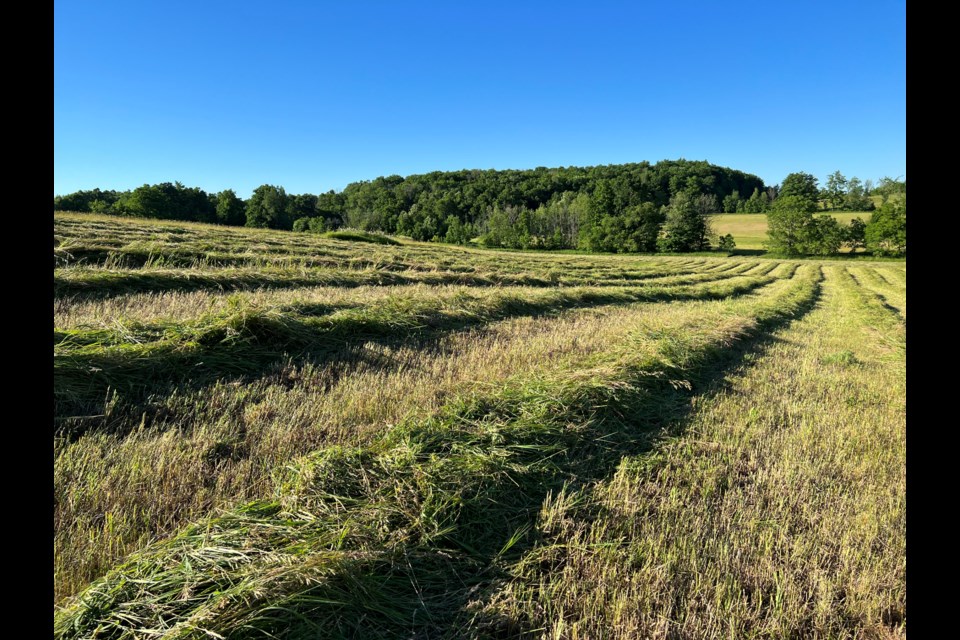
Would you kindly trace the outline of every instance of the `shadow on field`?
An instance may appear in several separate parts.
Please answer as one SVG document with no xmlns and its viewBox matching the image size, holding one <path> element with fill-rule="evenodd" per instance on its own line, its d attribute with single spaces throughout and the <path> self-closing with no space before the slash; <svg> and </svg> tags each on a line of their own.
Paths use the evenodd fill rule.
<svg viewBox="0 0 960 640">
<path fill-rule="evenodd" d="M 537 407 L 537 390 L 519 392 L 516 398 L 476 400 L 457 409 L 455 415 L 397 430 L 388 446 L 402 444 L 413 453 L 413 462 L 388 462 L 376 456 L 324 452 L 316 461 L 316 493 L 307 485 L 303 508 L 313 512 L 329 512 L 330 495 L 349 504 L 366 504 L 370 514 L 347 520 L 360 530 L 364 518 L 381 523 L 388 512 L 395 522 L 429 518 L 438 534 L 427 536 L 412 534 L 400 543 L 382 539 L 351 551 L 351 558 L 323 576 L 322 584 L 281 604 L 295 613 L 274 621 L 259 619 L 251 627 L 283 637 L 431 638 L 448 637 L 505 638 L 532 637 L 544 630 L 532 629 L 532 621 L 495 614 L 483 605 L 509 577 L 504 569 L 538 544 L 537 516 L 548 494 L 578 489 L 610 477 L 624 458 L 653 450 L 663 437 L 682 434 L 695 396 L 709 396 L 725 388 L 725 378 L 735 367 L 750 365 L 745 355 L 761 353 L 779 339 L 769 333 L 808 313 L 819 300 L 819 292 L 793 314 L 761 326 L 734 344 L 708 352 L 694 369 L 681 372 L 664 370 L 664 377 L 644 371 L 634 387 L 621 390 L 598 386 L 570 391 L 557 414 L 557 397 L 547 398 Z M 695 393 L 669 382 L 678 375 L 692 384 Z M 429 478 L 428 496 L 424 496 L 423 477 Z M 328 524 L 334 529 L 345 525 L 339 520 Z"/>
<path fill-rule="evenodd" d="M 311 258 L 298 258 L 284 261 L 230 256 L 213 259 L 164 255 L 162 261 L 152 254 L 123 254 L 112 267 L 131 269 L 125 273 L 107 270 L 87 272 L 80 277 L 54 276 L 54 298 L 70 297 L 80 300 L 99 300 L 137 293 L 210 291 L 229 292 L 332 286 L 346 288 L 366 286 L 451 285 L 482 287 L 517 286 L 540 287 L 556 287 L 559 281 L 523 273 L 473 273 L 454 266 L 439 268 L 430 265 L 354 260 L 348 263 Z M 577 275 L 580 279 L 566 280 L 567 286 L 623 286 L 628 283 L 668 276 L 694 274 L 695 269 L 681 269 L 668 273 L 599 272 L 594 274 Z M 176 271 L 175 268 L 200 268 L 193 272 Z M 256 268 L 260 271 L 244 271 L 227 267 Z M 263 271 L 263 267 L 276 267 L 276 272 Z M 157 268 L 135 270 L 148 265 Z M 308 269 L 317 269 L 316 273 L 310 274 Z"/>
<path fill-rule="evenodd" d="M 414 284 L 488 286 L 516 285 L 548 287 L 557 284 L 544 279 L 527 276 L 493 278 L 456 272 L 423 271 L 423 275 L 413 277 L 397 271 L 421 271 L 413 268 L 369 264 L 365 267 L 371 271 L 354 270 L 341 266 L 334 266 L 340 272 L 300 275 L 279 273 L 273 278 L 262 272 L 225 271 L 220 273 L 214 270 L 192 273 L 152 270 L 139 272 L 91 274 L 88 279 L 70 279 L 54 276 L 54 297 L 70 296 L 84 300 L 96 300 L 136 293 L 147 293 L 161 291 L 222 291 L 227 292 L 328 286 L 345 287 L 410 285 Z M 274 266 L 292 268 L 319 268 L 312 264 L 287 263 Z M 247 261 L 238 266 L 258 266 Z M 196 266 L 190 263 L 176 266 L 188 267 Z M 225 265 L 211 264 L 215 267 Z"/>
<path fill-rule="evenodd" d="M 603 290 L 568 294 L 561 292 L 552 298 L 529 300 L 506 294 L 485 310 L 455 314 L 437 308 L 410 308 L 340 309 L 348 315 L 323 316 L 335 308 L 321 305 L 304 305 L 293 314 L 273 314 L 244 310 L 178 334 L 169 335 L 158 329 L 144 332 L 144 336 L 116 336 L 108 332 L 55 332 L 54 341 L 64 347 L 54 358 L 54 397 L 55 433 L 73 438 L 93 428 L 122 433 L 115 425 L 150 425 L 163 410 L 164 399 L 174 394 L 182 396 L 223 379 L 245 382 L 279 372 L 292 357 L 303 363 L 322 366 L 334 363 L 342 365 L 335 373 L 340 375 L 363 363 L 392 369 L 396 364 L 363 348 L 365 342 L 395 348 L 402 346 L 435 352 L 444 334 L 510 318 L 547 316 L 563 310 L 615 304 L 721 299 L 743 295 L 769 283 L 771 279 L 761 277 L 717 289 L 689 290 L 655 290 L 629 294 Z M 728 279 L 721 274 L 714 282 Z"/>
<path fill-rule="evenodd" d="M 111 637 L 137 637 L 142 628 L 158 628 L 176 621 L 233 638 L 261 637 L 310 638 L 320 637 L 417 638 L 457 637 L 514 638 L 538 634 L 532 620 L 508 617 L 485 606 L 509 578 L 508 568 L 539 542 L 538 515 L 548 495 L 587 487 L 614 474 L 622 459 L 657 448 L 664 428 L 680 434 L 691 410 L 691 396 L 716 393 L 730 369 L 747 363 L 745 355 L 765 350 L 775 338 L 769 332 L 807 313 L 819 300 L 819 286 L 813 279 L 788 296 L 740 338 L 703 347 L 664 327 L 648 335 L 657 345 L 657 354 L 620 363 L 616 371 L 602 376 L 554 380 L 533 379 L 504 387 L 489 395 L 452 400 L 437 416 L 398 424 L 370 447 L 324 447 L 287 468 L 279 486 L 280 501 L 245 505 L 186 528 L 173 537 L 146 548 L 96 582 L 56 618 L 57 638 L 88 637 L 96 630 L 117 629 Z M 578 517 L 597 507 L 578 506 Z"/>
<path fill-rule="evenodd" d="M 906 319 L 902 311 L 889 303 L 884 295 L 867 285 L 862 277 L 858 276 L 845 267 L 844 272 L 855 284 L 862 295 L 874 301 L 876 305 L 883 309 L 896 320 L 905 324 Z"/>
</svg>

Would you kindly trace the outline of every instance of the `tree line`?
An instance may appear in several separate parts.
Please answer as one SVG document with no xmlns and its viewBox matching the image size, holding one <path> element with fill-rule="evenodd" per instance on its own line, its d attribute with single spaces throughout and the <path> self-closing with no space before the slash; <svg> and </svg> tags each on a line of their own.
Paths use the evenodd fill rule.
<svg viewBox="0 0 960 640">
<path fill-rule="evenodd" d="M 719 211 L 718 204 L 735 192 L 768 192 L 760 177 L 702 161 L 667 160 L 652 164 L 647 162 L 589 167 L 538 168 L 530 170 L 467 170 L 407 176 L 389 176 L 348 184 L 342 191 L 319 194 L 289 194 L 280 186 L 260 185 L 248 200 L 241 200 L 232 189 L 213 194 L 178 183 L 147 184 L 127 192 L 92 190 L 54 197 L 54 209 L 96 212 L 305 231 L 320 231 L 345 226 L 408 236 L 414 239 L 465 243 L 479 236 L 495 246 L 523 248 L 584 248 L 629 251 L 641 246 L 650 249 L 648 237 L 673 198 L 682 192 L 708 213 Z"/>
<path fill-rule="evenodd" d="M 466 244 L 475 240 L 492 247 L 546 249 L 579 249 L 602 252 L 695 251 L 709 249 L 713 239 L 721 249 L 733 249 L 733 237 L 716 238 L 710 229 L 707 215 L 723 211 L 758 213 L 772 211 L 786 189 L 809 186 L 804 174 L 790 174 L 780 187 L 767 187 L 758 176 L 700 161 L 680 160 L 586 167 L 537 168 L 530 170 L 469 170 L 427 173 L 405 177 L 394 175 L 348 184 L 343 190 L 316 194 L 288 194 L 283 187 L 265 184 L 256 188 L 249 199 L 240 199 L 231 188 L 214 194 L 177 182 L 143 186 L 123 192 L 96 189 L 55 196 L 54 209 L 314 232 L 323 232 L 344 226 L 407 236 L 420 240 Z M 803 192 L 820 207 L 829 188 L 862 195 L 838 173 L 822 192 L 813 177 L 813 192 Z M 788 253 L 814 243 L 790 244 Z M 740 193 L 752 194 L 742 200 Z"/>
<path fill-rule="evenodd" d="M 847 226 L 841 226 L 835 218 L 828 214 L 813 215 L 824 205 L 820 198 L 823 193 L 817 186 L 817 179 L 810 174 L 800 172 L 790 174 L 783 182 L 767 216 L 768 226 L 768 247 L 771 251 L 789 256 L 804 255 L 831 255 L 837 253 L 844 244 L 851 250 L 866 249 L 879 256 L 904 256 L 906 252 L 906 182 L 886 177 L 872 191 L 882 199 L 878 210 L 869 195 L 857 189 L 852 195 L 848 192 L 832 201 L 842 209 L 851 202 L 855 203 L 853 210 L 874 210 L 867 222 L 858 216 Z M 835 185 L 836 176 L 843 176 L 838 171 L 827 180 Z M 869 200 L 869 207 L 864 199 Z"/>
</svg>

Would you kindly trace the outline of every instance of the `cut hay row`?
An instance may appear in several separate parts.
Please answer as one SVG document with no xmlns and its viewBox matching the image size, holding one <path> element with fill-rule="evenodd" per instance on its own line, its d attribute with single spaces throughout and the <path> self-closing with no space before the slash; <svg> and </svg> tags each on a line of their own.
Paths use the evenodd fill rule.
<svg viewBox="0 0 960 640">
<path fill-rule="evenodd" d="M 671 259 L 647 258 L 642 265 L 635 259 L 607 255 L 574 256 L 528 253 L 481 251 L 465 248 L 452 251 L 446 247 L 421 243 L 411 243 L 396 247 L 367 247 L 361 254 L 352 243 L 304 234 L 206 226 L 178 234 L 158 233 L 152 224 L 143 222 L 136 232 L 113 230 L 98 230 L 96 234 L 85 228 L 59 229 L 56 238 L 55 255 L 60 266 L 84 261 L 89 266 L 107 263 L 114 267 L 139 266 L 154 262 L 175 266 L 189 266 L 206 261 L 208 266 L 227 264 L 318 266 L 361 268 L 373 267 L 388 270 L 440 270 L 471 273 L 487 269 L 508 273 L 531 270 L 541 272 L 553 266 L 571 270 L 614 271 L 627 267 L 628 271 L 644 273 L 644 264 L 667 264 Z M 69 224 L 69 220 L 58 221 L 58 225 Z"/>
<path fill-rule="evenodd" d="M 78 328 L 82 325 L 110 327 L 120 320 L 146 322 L 167 320 L 171 322 L 192 321 L 205 314 L 224 310 L 229 304 L 238 304 L 277 307 L 314 305 L 318 308 L 336 309 L 369 305 L 392 296 L 418 298 L 428 295 L 450 296 L 467 291 L 480 296 L 485 289 L 524 295 L 530 287 L 498 287 L 477 288 L 461 285 L 431 285 L 417 283 L 413 285 L 340 287 L 261 287 L 246 291 L 230 292 L 213 289 L 199 289 L 192 291 L 181 291 L 173 289 L 104 296 L 62 296 L 54 299 L 54 326 L 60 329 Z M 772 262 L 754 268 L 713 275 L 709 274 L 671 275 L 652 277 L 629 286 L 661 286 L 704 283 L 732 278 L 739 275 L 764 276 L 771 274 L 779 265 Z M 617 286 L 610 284 L 611 289 L 616 290 Z"/>
<path fill-rule="evenodd" d="M 905 283 L 899 280 L 894 276 L 889 275 L 890 271 L 882 268 L 858 267 L 848 267 L 848 272 L 856 279 L 859 284 L 882 298 L 886 304 L 897 312 L 901 318 L 906 319 L 906 296 Z"/>
<path fill-rule="evenodd" d="M 650 270 L 643 273 L 618 272 L 614 273 L 570 276 L 555 272 L 546 276 L 523 273 L 470 273 L 427 270 L 395 271 L 376 268 L 352 269 L 320 268 L 207 268 L 155 268 L 131 269 L 75 267 L 54 271 L 54 296 L 60 298 L 70 296 L 90 298 L 102 298 L 141 292 L 212 290 L 221 291 L 245 291 L 269 288 L 290 288 L 316 286 L 358 287 L 367 286 L 397 286 L 423 283 L 433 286 L 454 285 L 492 287 L 497 286 L 529 286 L 546 287 L 569 286 L 624 286 L 667 277 L 706 275 L 702 273 L 676 269 Z"/>
<path fill-rule="evenodd" d="M 507 378 L 518 379 L 581 367 L 583 362 L 622 342 L 639 321 L 651 326 L 672 326 L 704 306 L 728 303 L 691 301 L 673 303 L 588 307 L 549 315 L 516 317 L 463 331 L 447 332 L 394 345 L 371 342 L 350 344 L 332 353 L 324 362 L 284 359 L 264 375 L 241 383 L 229 376 L 197 389 L 182 384 L 171 393 L 158 386 L 143 402 L 126 402 L 105 396 L 88 416 L 58 423 L 83 434 L 55 441 L 55 580 L 58 602 L 103 574 L 127 554 L 195 519 L 239 501 L 270 497 L 271 476 L 296 457 L 328 445 L 364 445 L 396 423 L 437 414 L 449 399 L 465 393 L 486 393 Z M 767 295 L 783 285 L 779 280 L 751 295 Z"/>
<path fill-rule="evenodd" d="M 723 386 L 697 403 L 682 423 L 686 429 L 649 452 L 624 458 L 612 478 L 586 490 L 566 487 L 545 499 L 536 527 L 544 534 L 478 609 L 484 619 L 505 621 L 547 637 L 663 638 L 764 637 L 905 638 L 905 456 L 903 351 L 890 352 L 888 338 L 898 330 L 888 311 L 858 289 L 839 266 L 825 267 L 823 302 L 809 314 L 782 331 Z"/>
<path fill-rule="evenodd" d="M 657 412 L 683 404 L 689 388 L 735 344 L 806 312 L 817 298 L 818 268 L 804 267 L 792 281 L 776 281 L 764 295 L 699 305 L 674 324 L 637 325 L 632 337 L 594 359 L 590 366 L 545 377 L 529 376 L 486 393 L 456 398 L 436 418 L 407 420 L 367 447 L 324 448 L 290 469 L 274 502 L 252 504 L 188 528 L 173 538 L 144 550 L 92 585 L 56 615 L 56 636 L 134 638 L 146 628 L 164 637 L 249 636 L 264 632 L 305 633 L 338 636 L 362 632 L 368 637 L 431 635 L 452 629 L 496 632 L 499 621 L 472 608 L 541 535 L 535 521 L 548 492 L 602 480 L 612 474 L 624 452 L 650 446 L 650 427 L 657 424 Z"/>
<path fill-rule="evenodd" d="M 877 286 L 877 280 L 875 276 L 873 278 L 859 270 L 848 267 L 840 272 L 838 279 L 848 286 L 853 285 L 853 293 L 867 304 L 882 309 L 892 322 L 905 323 L 905 296 L 900 296 L 887 287 L 881 288 Z M 895 300 L 901 305 L 902 309 L 890 304 L 889 299 Z"/>
<path fill-rule="evenodd" d="M 905 266 L 896 267 L 891 265 L 884 265 L 884 273 L 892 283 L 904 286 L 906 285 L 906 270 Z"/>
<path fill-rule="evenodd" d="M 282 311 L 271 309 L 234 308 L 205 317 L 193 324 L 153 325 L 132 324 L 114 329 L 75 329 L 54 331 L 55 414 L 59 416 L 86 414 L 112 390 L 123 395 L 139 392 L 155 384 L 185 381 L 208 384 L 219 376 L 260 373 L 288 354 L 293 355 L 330 351 L 348 343 L 427 331 L 450 330 L 521 315 L 534 315 L 577 307 L 644 302 L 720 299 L 744 294 L 775 280 L 770 276 L 740 276 L 722 280 L 691 285 L 612 289 L 575 288 L 536 290 L 520 295 L 498 290 L 487 291 L 484 295 L 462 292 L 451 297 L 387 298 L 367 307 L 317 310 L 314 305 Z"/>
<path fill-rule="evenodd" d="M 55 263 L 60 266 L 77 265 L 91 267 L 132 268 L 182 267 L 200 269 L 234 266 L 295 268 L 319 267 L 392 271 L 438 271 L 475 274 L 542 274 L 555 270 L 570 277 L 585 270 L 591 278 L 628 278 L 632 275 L 645 276 L 651 269 L 658 271 L 681 269 L 689 272 L 728 266 L 730 261 L 717 258 L 685 258 L 677 256 L 651 256 L 642 258 L 601 254 L 577 255 L 504 251 L 487 251 L 411 242 L 397 247 L 367 246 L 360 252 L 354 243 L 327 239 L 316 235 L 185 223 L 180 227 L 165 225 L 158 228 L 157 221 L 122 220 L 99 223 L 94 227 L 84 224 L 83 216 L 57 215 L 55 219 Z"/>
</svg>

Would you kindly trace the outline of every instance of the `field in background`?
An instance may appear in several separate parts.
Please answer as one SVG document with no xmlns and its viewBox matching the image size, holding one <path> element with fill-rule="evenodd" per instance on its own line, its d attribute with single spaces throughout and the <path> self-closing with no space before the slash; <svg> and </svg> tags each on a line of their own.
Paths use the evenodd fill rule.
<svg viewBox="0 0 960 640">
<path fill-rule="evenodd" d="M 55 217 L 54 380 L 55 588 L 57 637 L 158 637 L 339 636 L 582 637 L 904 637 L 905 633 L 905 263 L 511 253 L 414 243 L 383 245 L 272 231 L 58 213 Z"/>
<path fill-rule="evenodd" d="M 765 214 L 716 214 L 709 217 L 714 231 L 720 236 L 728 234 L 733 235 L 737 248 L 755 250 L 767 248 L 763 245 L 767 238 L 767 222 Z M 853 218 L 859 217 L 865 222 L 869 221 L 872 212 L 830 212 L 831 215 L 844 225 L 848 225 Z"/>
</svg>

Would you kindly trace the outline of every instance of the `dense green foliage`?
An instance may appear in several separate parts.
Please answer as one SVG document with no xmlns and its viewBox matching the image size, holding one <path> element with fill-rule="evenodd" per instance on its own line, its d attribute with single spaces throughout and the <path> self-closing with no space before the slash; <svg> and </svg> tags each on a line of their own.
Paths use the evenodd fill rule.
<svg viewBox="0 0 960 640">
<path fill-rule="evenodd" d="M 218 223 L 227 225 L 240 226 L 244 224 L 246 220 L 246 210 L 244 201 L 238 197 L 232 189 L 228 189 L 217 194 L 216 215 Z"/>
<path fill-rule="evenodd" d="M 871 179 L 863 182 L 855 176 L 848 180 L 840 171 L 836 171 L 828 177 L 826 186 L 820 191 L 819 198 L 824 209 L 855 211 L 871 211 L 876 207 L 870 196 L 872 192 L 882 196 L 886 193 L 896 193 L 905 192 L 905 182 L 901 182 L 888 178 L 881 179 L 881 186 L 874 188 Z"/>
<path fill-rule="evenodd" d="M 578 194 L 590 197 L 588 226 L 610 227 L 614 236 L 624 233 L 621 227 L 635 231 L 636 222 L 613 226 L 602 218 L 612 215 L 619 216 L 644 203 L 650 203 L 656 208 L 666 205 L 672 196 L 681 191 L 714 196 L 719 201 L 735 191 L 747 193 L 765 187 L 758 177 L 704 162 L 680 160 L 591 167 L 541 168 L 529 170 L 436 172 L 404 178 L 394 176 L 348 185 L 342 193 L 344 219 L 350 226 L 406 235 L 419 240 L 444 239 L 454 219 L 465 225 L 474 225 L 481 235 L 492 234 L 491 245 L 568 248 L 596 242 L 604 234 L 595 230 L 579 233 L 584 220 L 582 206 L 571 206 Z M 632 211 L 631 216 L 647 219 L 647 212 Z M 505 229 L 504 216 L 512 229 Z M 499 210 L 499 219 L 491 220 Z"/>
<path fill-rule="evenodd" d="M 84 190 L 61 196 L 54 196 L 54 211 L 72 211 L 106 213 L 112 213 L 112 207 L 117 201 L 120 195 L 117 191 L 112 190 L 102 191 L 98 188 L 90 190 Z"/>
<path fill-rule="evenodd" d="M 287 210 L 288 200 L 287 194 L 283 188 L 270 185 L 263 185 L 255 189 L 246 207 L 246 226 L 259 228 L 288 229 L 292 228 L 292 221 Z"/>
<path fill-rule="evenodd" d="M 707 200 L 696 198 L 685 192 L 681 192 L 672 198 L 669 204 L 665 209 L 665 216 L 664 233 L 659 242 L 659 248 L 664 251 L 673 252 L 699 251 L 709 248 L 709 225 L 705 214 L 715 212 L 715 207 Z"/>
<path fill-rule="evenodd" d="M 771 187 L 765 191 L 755 188 L 749 198 L 744 199 L 740 197 L 739 192 L 735 191 L 722 199 L 722 208 L 724 213 L 764 213 L 769 210 L 770 202 L 777 197 L 777 188 Z"/>
<path fill-rule="evenodd" d="M 815 222 L 809 216 L 800 221 L 805 240 L 794 239 L 785 212 L 812 212 L 820 209 L 873 210 L 872 182 L 846 178 L 838 171 L 831 175 L 822 191 L 813 175 L 801 172 L 790 173 L 779 187 L 766 187 L 759 177 L 702 161 L 666 160 L 653 164 L 647 162 L 589 167 L 538 168 L 530 170 L 467 170 L 430 173 L 403 177 L 395 175 L 351 183 L 343 191 L 318 194 L 288 194 L 282 186 L 263 184 L 245 202 L 230 189 L 214 194 L 176 182 L 142 186 L 127 192 L 92 190 L 54 197 L 54 210 L 88 211 L 129 216 L 205 222 L 323 234 L 344 227 L 373 232 L 402 235 L 418 240 L 508 248 L 549 250 L 570 249 L 616 253 L 699 251 L 710 248 L 711 233 L 705 216 L 715 213 L 771 213 L 777 220 L 771 246 L 786 253 L 827 254 L 843 243 L 855 248 L 868 246 L 864 228 L 856 227 L 850 236 L 827 220 Z M 905 198 L 905 182 L 884 177 L 875 190 L 884 200 Z M 881 252 L 899 252 L 897 241 L 874 241 Z"/>
<path fill-rule="evenodd" d="M 784 196 L 777 199 L 768 217 L 768 248 L 773 252 L 785 255 L 831 255 L 837 253 L 844 244 L 852 251 L 865 247 L 865 234 L 867 227 L 860 218 L 854 218 L 848 227 L 841 226 L 835 218 L 827 214 L 815 215 L 809 208 L 809 199 L 799 196 Z"/>
<path fill-rule="evenodd" d="M 767 192 L 761 192 L 756 188 L 752 195 L 738 207 L 738 212 L 747 213 L 763 213 L 769 210 L 770 197 Z"/>
<path fill-rule="evenodd" d="M 906 256 L 906 201 L 904 193 L 903 198 L 894 202 L 889 200 L 883 203 L 880 208 L 871 215 L 871 219 L 866 225 L 864 232 L 866 245 L 875 255 L 886 256 Z"/>
<path fill-rule="evenodd" d="M 865 248 L 866 244 L 866 236 L 865 235 L 866 225 L 862 219 L 858 217 L 852 220 L 846 230 L 846 242 L 853 252 L 859 249 Z"/>
<path fill-rule="evenodd" d="M 790 202 L 786 208 L 799 209 L 806 211 L 813 211 L 817 209 L 819 194 L 816 177 L 803 172 L 796 172 L 788 175 L 783 181 L 778 194 L 778 201 Z M 780 208 L 784 209 L 785 205 L 781 204 Z"/>
<path fill-rule="evenodd" d="M 417 239 L 465 244 L 480 236 L 488 246 L 553 249 L 581 248 L 599 251 L 629 252 L 655 250 L 662 209 L 680 191 L 722 202 L 735 193 L 754 193 L 754 201 L 766 196 L 765 186 L 759 177 L 700 161 L 679 160 L 590 167 L 539 168 L 531 170 L 467 170 L 407 176 L 390 176 L 352 183 L 339 193 L 290 195 L 280 186 L 260 185 L 246 203 L 242 220 L 236 194 L 231 190 L 209 195 L 197 188 L 187 188 L 180 184 L 144 185 L 128 193 L 85 191 L 54 198 L 54 210 L 94 211 L 141 217 L 154 217 L 319 232 L 344 226 L 407 236 Z"/>
</svg>

